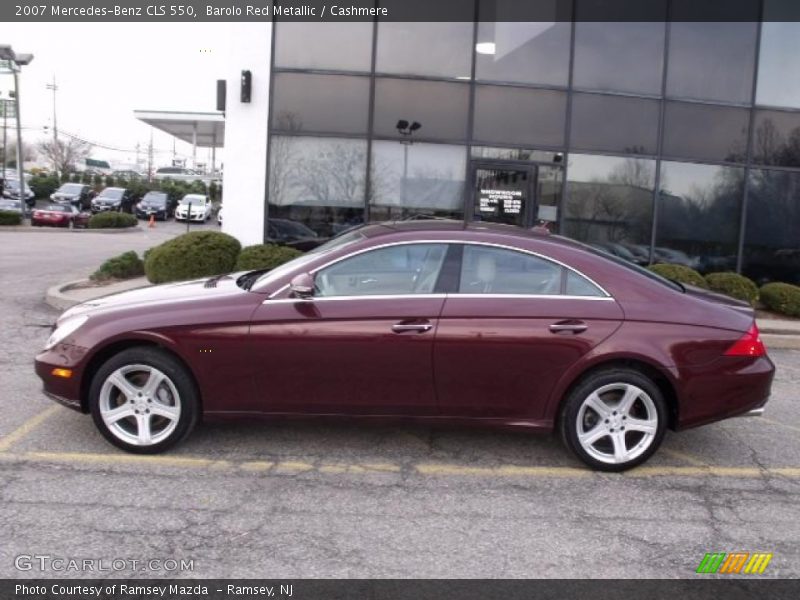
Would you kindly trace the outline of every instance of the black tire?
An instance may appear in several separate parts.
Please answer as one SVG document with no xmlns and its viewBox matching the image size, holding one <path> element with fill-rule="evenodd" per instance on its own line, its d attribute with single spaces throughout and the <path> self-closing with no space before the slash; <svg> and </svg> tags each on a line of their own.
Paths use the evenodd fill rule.
<svg viewBox="0 0 800 600">
<path fill-rule="evenodd" d="M 599 370 L 589 374 L 579 381 L 568 394 L 562 405 L 559 417 L 559 429 L 563 442 L 580 460 L 593 469 L 608 472 L 619 472 L 630 469 L 648 460 L 655 452 L 663 440 L 667 425 L 668 413 L 666 402 L 660 389 L 651 379 L 636 369 L 622 367 Z M 657 420 L 655 430 L 645 449 L 631 459 L 618 462 L 607 462 L 611 456 L 602 459 L 592 455 L 579 440 L 578 419 L 583 405 L 594 392 L 607 388 L 612 388 L 616 385 L 629 386 L 631 390 L 637 388 L 645 394 L 638 396 L 630 410 L 637 412 L 630 417 L 634 419 L 645 413 L 649 418 L 653 409 Z M 594 420 L 595 426 L 605 429 L 601 433 L 616 431 L 612 428 L 617 425 L 616 436 L 622 435 L 626 448 L 629 439 L 634 451 L 638 449 L 637 440 L 644 441 L 649 435 L 638 431 L 628 430 L 625 434 L 621 434 L 620 429 L 625 430 L 625 423 L 636 423 L 644 421 L 622 421 L 622 411 L 614 411 L 613 416 L 609 415 L 610 423 L 589 407 L 583 411 L 581 427 Z M 591 445 L 590 449 L 596 454 L 602 454 L 603 446 L 610 447 L 611 453 L 616 446 L 611 433 L 607 433 L 593 444 L 601 444 L 601 448 Z M 613 403 L 608 408 L 614 408 L 613 404 L 615 394 L 620 394 L 620 400 L 623 392 L 612 389 L 602 394 Z M 647 402 L 648 397 L 652 405 Z"/>
<path fill-rule="evenodd" d="M 123 351 L 106 361 L 96 373 L 91 383 L 89 394 L 89 408 L 95 424 L 105 438 L 114 445 L 128 452 L 139 454 L 156 454 L 164 451 L 186 438 L 195 426 L 199 418 L 200 409 L 199 394 L 194 380 L 188 371 L 173 355 L 159 348 L 147 347 L 135 347 Z M 107 378 L 117 370 L 128 365 L 144 365 L 156 368 L 169 378 L 176 389 L 180 399 L 180 414 L 174 429 L 165 439 L 151 445 L 137 445 L 125 441 L 112 432 L 103 419 L 100 408 L 101 391 Z"/>
</svg>

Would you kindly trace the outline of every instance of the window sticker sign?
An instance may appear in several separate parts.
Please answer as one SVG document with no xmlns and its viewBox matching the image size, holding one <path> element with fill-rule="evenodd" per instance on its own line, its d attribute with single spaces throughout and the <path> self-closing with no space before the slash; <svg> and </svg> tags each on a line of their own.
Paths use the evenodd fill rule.
<svg viewBox="0 0 800 600">
<path fill-rule="evenodd" d="M 522 209 L 523 195 L 521 190 L 481 189 L 480 188 L 479 205 L 479 212 L 495 214 L 520 214 Z"/>
</svg>

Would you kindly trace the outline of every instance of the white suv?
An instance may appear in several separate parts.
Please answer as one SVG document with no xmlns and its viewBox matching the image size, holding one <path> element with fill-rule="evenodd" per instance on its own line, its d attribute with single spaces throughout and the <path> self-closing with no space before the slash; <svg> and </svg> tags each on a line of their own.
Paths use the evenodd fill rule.
<svg viewBox="0 0 800 600">
<path fill-rule="evenodd" d="M 198 194 L 186 194 L 180 201 L 175 212 L 175 220 L 187 220 L 201 222 L 207 221 L 211 216 L 212 210 L 211 203 L 206 195 Z"/>
</svg>

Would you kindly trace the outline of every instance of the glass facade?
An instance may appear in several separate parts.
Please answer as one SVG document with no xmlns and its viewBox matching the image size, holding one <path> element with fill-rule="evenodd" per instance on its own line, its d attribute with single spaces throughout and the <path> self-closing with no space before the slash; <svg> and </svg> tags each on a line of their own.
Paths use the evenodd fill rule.
<svg viewBox="0 0 800 600">
<path fill-rule="evenodd" d="M 555 230 L 638 263 L 675 262 L 706 272 L 735 269 L 762 281 L 777 279 L 798 282 L 800 265 L 800 56 L 800 24 L 768 20 L 788 0 L 763 0 L 762 15 L 743 22 L 656 22 L 655 13 L 679 17 L 695 0 L 655 0 L 647 5 L 630 0 L 628 10 L 642 10 L 641 21 L 613 21 L 614 11 L 626 2 L 574 0 L 577 18 L 600 12 L 607 20 L 567 22 L 505 22 L 502 0 L 473 0 L 479 23 L 275 23 L 271 91 L 267 219 L 297 223 L 313 235 L 326 238 L 361 222 L 426 216 L 503 221 L 528 226 L 545 221 Z"/>
</svg>

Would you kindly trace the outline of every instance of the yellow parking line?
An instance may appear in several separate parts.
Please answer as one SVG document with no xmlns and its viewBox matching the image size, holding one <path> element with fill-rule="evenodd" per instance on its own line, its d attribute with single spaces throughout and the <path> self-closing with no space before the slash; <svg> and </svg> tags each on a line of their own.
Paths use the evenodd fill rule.
<svg viewBox="0 0 800 600">
<path fill-rule="evenodd" d="M 0 452 L 7 452 L 14 444 L 18 442 L 42 424 L 48 418 L 56 412 L 60 410 L 60 406 L 54 405 L 26 421 L 19 427 L 6 436 L 0 439 Z"/>
<path fill-rule="evenodd" d="M 152 456 L 120 454 L 52 452 L 26 452 L 17 454 L 6 452 L 0 454 L 0 461 L 36 462 L 43 463 L 55 462 L 90 465 L 95 464 L 134 464 L 180 468 L 208 469 L 226 472 L 273 473 L 281 474 L 315 472 L 325 474 L 363 474 L 379 472 L 398 473 L 404 469 L 399 465 L 390 463 L 336 464 L 315 465 L 304 461 L 283 461 L 275 462 L 260 460 L 235 461 L 176 456 Z M 546 478 L 577 478 L 596 477 L 601 475 L 586 468 L 563 466 L 537 466 L 501 465 L 490 467 L 440 463 L 421 463 L 409 466 L 410 470 L 424 476 L 464 476 Z M 732 478 L 756 478 L 766 476 L 780 476 L 790 478 L 800 478 L 800 467 L 791 466 L 767 468 L 705 465 L 707 466 L 642 466 L 619 475 L 606 475 L 614 477 L 666 477 L 670 476 Z"/>
</svg>

